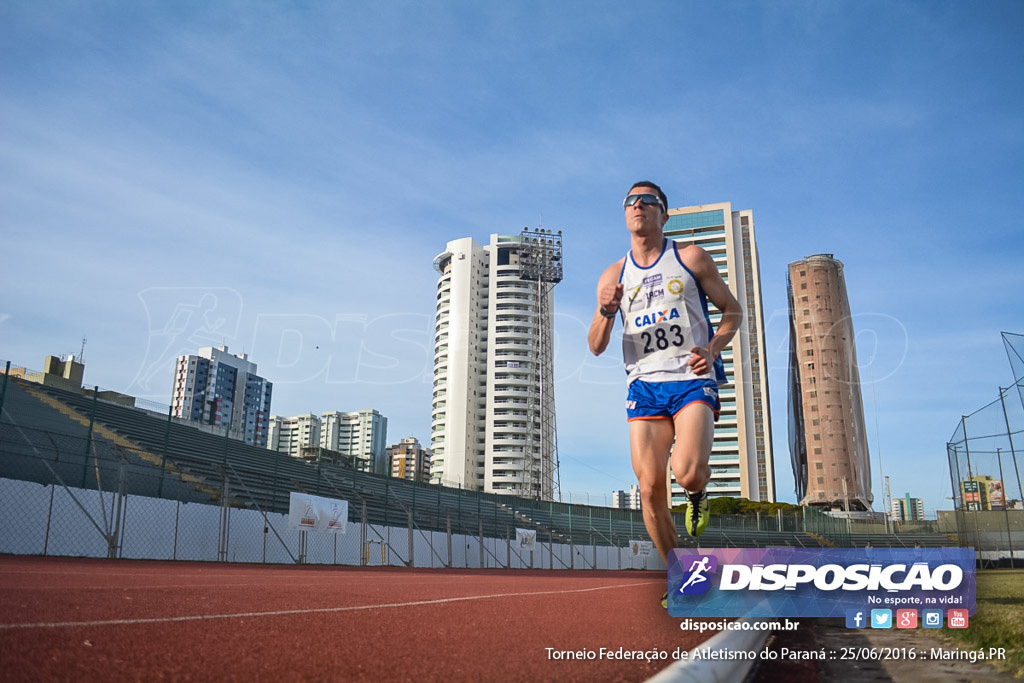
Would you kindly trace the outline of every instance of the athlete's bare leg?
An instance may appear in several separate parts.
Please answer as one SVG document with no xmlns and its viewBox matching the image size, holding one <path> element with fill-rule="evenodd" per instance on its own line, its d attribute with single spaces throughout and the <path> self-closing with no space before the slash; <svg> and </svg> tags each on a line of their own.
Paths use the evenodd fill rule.
<svg viewBox="0 0 1024 683">
<path fill-rule="evenodd" d="M 648 533 L 666 564 L 668 553 L 677 546 L 677 534 L 669 508 L 667 481 L 668 462 L 675 430 L 673 421 L 666 419 L 638 419 L 629 422 L 632 465 L 638 480 L 642 504 L 642 515 Z"/>
<path fill-rule="evenodd" d="M 691 493 L 697 493 L 705 487 L 710 479 L 711 473 L 709 461 L 713 443 L 714 429 L 714 416 L 711 407 L 700 401 L 688 405 L 676 415 L 674 420 L 675 434 L 675 442 L 672 448 L 671 461 L 672 470 L 677 483 Z"/>
</svg>

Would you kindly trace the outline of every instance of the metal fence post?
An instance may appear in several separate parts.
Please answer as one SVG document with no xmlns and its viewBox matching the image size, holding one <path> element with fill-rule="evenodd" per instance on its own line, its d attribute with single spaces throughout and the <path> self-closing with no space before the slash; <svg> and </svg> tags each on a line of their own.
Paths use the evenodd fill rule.
<svg viewBox="0 0 1024 683">
<path fill-rule="evenodd" d="M 112 503 L 111 528 L 108 534 L 108 558 L 115 559 L 120 555 L 120 540 L 122 524 L 125 512 L 126 505 L 125 488 L 126 480 L 125 463 L 123 458 L 120 458 L 119 483 L 117 493 L 112 495 Z"/>
<path fill-rule="evenodd" d="M 49 504 L 48 508 L 43 550 L 43 556 L 47 555 L 49 536 L 52 523 L 52 519 L 53 503 L 56 484 L 51 484 L 50 489 Z"/>
<path fill-rule="evenodd" d="M 1011 454 L 1018 485 L 1018 497 L 1024 495 L 1021 486 L 1020 472 L 1017 466 L 1015 448 L 1013 442 L 1013 433 L 1008 418 L 1003 390 L 1000 386 L 1000 398 L 1002 410 L 1004 417 Z M 1007 488 L 1005 480 L 1003 476 L 1001 456 L 996 449 L 999 461 L 1000 475 L 1000 479 L 1003 483 L 1004 495 L 1004 510 L 1006 514 L 1007 532 L 1010 543 L 1010 568 L 1016 567 L 1012 536 L 1010 531 L 1009 510 L 1008 502 L 1009 498 L 1006 492 Z"/>
<path fill-rule="evenodd" d="M 269 520 L 265 511 L 263 514 L 263 530 L 262 553 L 262 562 L 266 563 L 267 548 L 267 544 L 269 529 Z"/>
<path fill-rule="evenodd" d="M 218 543 L 218 561 L 226 562 L 228 558 L 229 530 L 230 516 L 230 508 L 228 504 L 228 480 L 225 473 L 222 489 L 220 524 Z"/>
<path fill-rule="evenodd" d="M 407 566 L 411 567 L 415 567 L 414 558 L 414 529 L 412 507 L 408 511 L 408 559 Z"/>
<path fill-rule="evenodd" d="M 961 424 L 964 437 L 964 450 L 966 458 L 969 479 L 973 480 L 974 478 L 970 449 L 970 442 L 966 428 L 966 416 L 962 416 L 961 420 Z M 975 523 L 975 530 L 974 541 L 970 544 L 977 548 L 981 548 L 980 537 L 979 515 L 977 514 L 981 509 L 981 499 L 979 493 L 978 507 L 972 511 L 976 514 L 971 515 Z M 966 533 L 970 533 L 968 528 Z"/>
<path fill-rule="evenodd" d="M 177 561 L 177 549 L 179 526 L 180 514 L 181 500 L 176 501 L 175 520 L 172 551 L 172 559 Z"/>
<path fill-rule="evenodd" d="M 229 441 L 230 434 L 231 422 L 226 423 L 224 439 L 223 456 L 223 460 L 222 464 L 225 470 L 224 475 L 226 479 L 226 471 Z"/>
<path fill-rule="evenodd" d="M 549 569 L 553 569 L 553 533 L 549 528 L 548 532 L 549 538 Z"/>
<path fill-rule="evenodd" d="M 2 417 L 2 410 L 7 388 L 11 361 L 7 361 L 4 372 L 4 378 L 2 386 L 0 386 L 0 417 Z"/>
<path fill-rule="evenodd" d="M 366 501 L 363 499 L 361 509 L 361 527 L 360 550 L 360 565 L 365 566 L 368 562 L 367 535 L 367 508 Z"/>
<path fill-rule="evenodd" d="M 572 531 L 572 507 L 571 504 L 567 507 L 568 518 L 569 545 L 570 549 L 570 569 L 574 569 L 574 564 L 575 552 Z"/>
<path fill-rule="evenodd" d="M 162 453 L 160 470 L 161 472 L 158 487 L 157 497 L 162 499 L 162 493 L 166 471 L 166 463 L 170 434 L 170 429 L 172 421 L 173 411 L 173 405 L 168 410 L 168 416 L 165 431 Z"/>
<path fill-rule="evenodd" d="M 98 397 L 98 384 L 93 391 L 93 398 L 90 411 L 89 422 L 84 457 L 81 488 L 86 488 L 87 475 L 88 469 L 88 461 L 92 451 L 92 437 L 95 419 L 96 404 Z M 99 472 L 97 467 L 97 487 L 99 487 Z"/>
</svg>

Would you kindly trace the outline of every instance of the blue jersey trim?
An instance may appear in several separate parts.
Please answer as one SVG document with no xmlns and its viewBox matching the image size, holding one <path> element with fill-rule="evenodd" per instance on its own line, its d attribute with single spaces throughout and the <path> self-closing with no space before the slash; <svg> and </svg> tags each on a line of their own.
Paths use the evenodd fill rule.
<svg viewBox="0 0 1024 683">
<path fill-rule="evenodd" d="M 662 250 L 657 259 L 649 266 L 645 267 L 638 265 L 633 256 L 632 248 L 628 253 L 627 256 L 636 268 L 643 270 L 648 270 L 657 266 L 663 256 L 664 256 L 669 241 L 666 237 L 663 241 L 663 245 Z M 623 272 L 625 268 L 625 263 L 624 261 Z M 621 280 L 621 273 L 620 275 L 620 282 Z"/>
<path fill-rule="evenodd" d="M 697 287 L 700 301 L 707 329 L 708 343 L 714 338 L 714 331 L 711 324 L 708 306 L 708 297 L 703 289 L 699 280 L 689 267 L 683 262 L 676 247 L 677 244 L 674 240 L 674 250 L 676 259 L 680 266 L 690 275 Z M 724 362 L 720 355 L 714 362 L 714 369 L 716 380 L 721 384 L 727 383 L 727 377 L 724 370 Z"/>
</svg>

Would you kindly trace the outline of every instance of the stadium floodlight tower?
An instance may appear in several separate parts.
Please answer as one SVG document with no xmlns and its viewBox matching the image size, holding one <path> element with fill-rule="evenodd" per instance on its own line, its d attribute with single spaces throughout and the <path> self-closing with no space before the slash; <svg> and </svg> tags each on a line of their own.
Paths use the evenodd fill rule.
<svg viewBox="0 0 1024 683">
<path fill-rule="evenodd" d="M 554 394 L 553 363 L 553 289 L 563 276 L 562 231 L 554 233 L 550 230 L 524 228 L 521 234 L 519 261 L 521 280 L 536 282 L 537 286 L 534 310 L 533 345 L 536 352 L 534 367 L 536 391 L 528 391 L 526 444 L 524 450 L 526 464 L 523 489 L 536 492 L 541 500 L 561 500 Z"/>
</svg>

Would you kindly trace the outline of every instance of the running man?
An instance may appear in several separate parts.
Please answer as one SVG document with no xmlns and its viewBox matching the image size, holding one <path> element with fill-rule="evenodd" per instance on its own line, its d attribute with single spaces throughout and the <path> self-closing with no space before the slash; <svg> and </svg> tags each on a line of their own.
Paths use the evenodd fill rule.
<svg viewBox="0 0 1024 683">
<path fill-rule="evenodd" d="M 644 180 L 633 185 L 623 203 L 631 244 L 630 252 L 603 272 L 597 286 L 597 306 L 587 338 L 591 352 L 598 356 L 607 349 L 616 316 L 623 320 L 622 347 L 628 382 L 627 409 L 632 464 L 639 483 L 643 518 L 648 532 L 664 561 L 677 544 L 677 535 L 669 508 L 667 469 L 669 462 L 677 482 L 686 490 L 690 502 L 684 525 L 689 535 L 696 537 L 704 531 L 710 518 L 706 488 L 711 474 L 709 463 L 715 422 L 719 414 L 718 386 L 727 382 L 720 354 L 738 330 L 743 318 L 742 308 L 721 277 L 710 255 L 697 245 L 683 246 L 665 238 L 663 230 L 668 218 L 666 194 L 655 184 Z M 717 330 L 712 330 L 706 301 L 711 300 L 723 314 Z"/>
<path fill-rule="evenodd" d="M 705 582 L 709 579 L 704 574 L 710 569 L 709 564 L 710 560 L 709 556 L 702 556 L 700 560 L 694 561 L 691 565 L 688 571 L 691 572 L 689 578 L 679 587 L 679 592 L 683 593 L 689 586 Z"/>
</svg>

